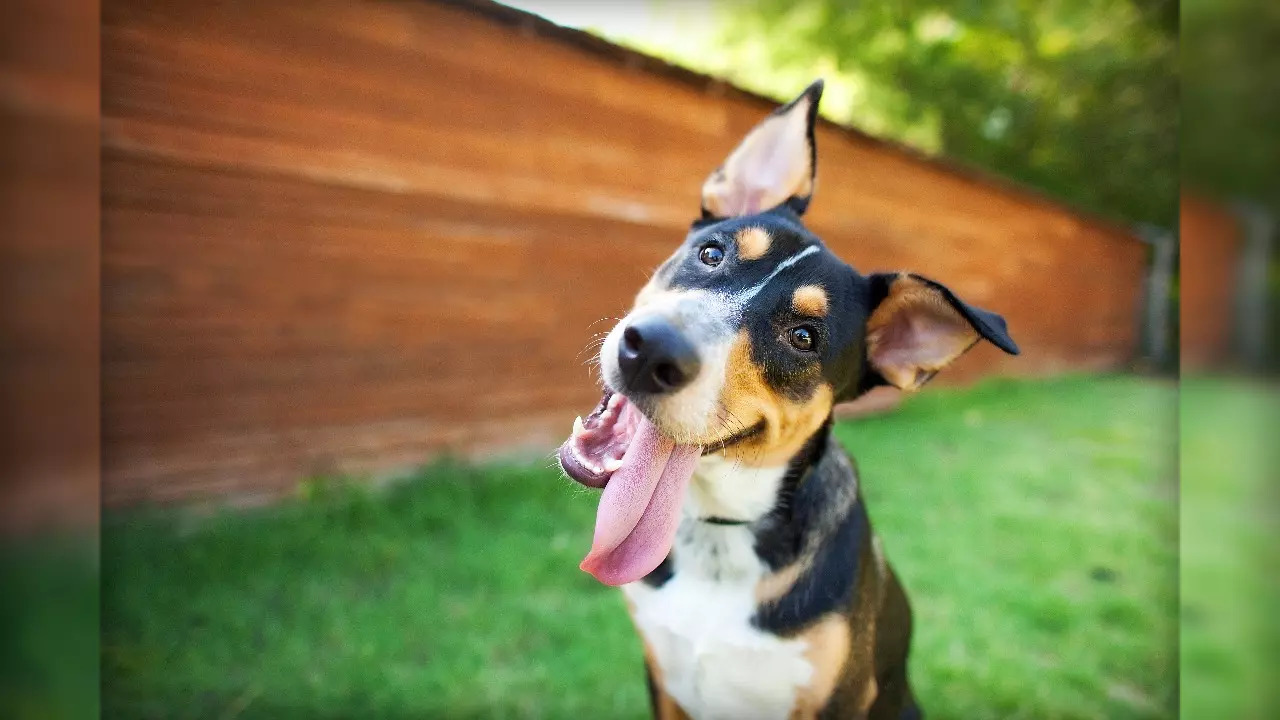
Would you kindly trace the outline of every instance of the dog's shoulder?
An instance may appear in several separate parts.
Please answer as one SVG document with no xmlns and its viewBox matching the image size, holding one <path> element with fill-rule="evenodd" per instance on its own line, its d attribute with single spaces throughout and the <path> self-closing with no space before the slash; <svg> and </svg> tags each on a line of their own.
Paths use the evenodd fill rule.
<svg viewBox="0 0 1280 720">
<path fill-rule="evenodd" d="M 757 552 L 770 569 L 758 591 L 760 601 L 753 621 L 759 627 L 781 635 L 789 635 L 802 631 L 829 614 L 848 614 L 859 587 L 876 569 L 873 563 L 874 537 L 860 491 L 858 473 L 854 462 L 837 443 L 829 442 L 819 458 L 797 482 L 757 534 Z"/>
</svg>

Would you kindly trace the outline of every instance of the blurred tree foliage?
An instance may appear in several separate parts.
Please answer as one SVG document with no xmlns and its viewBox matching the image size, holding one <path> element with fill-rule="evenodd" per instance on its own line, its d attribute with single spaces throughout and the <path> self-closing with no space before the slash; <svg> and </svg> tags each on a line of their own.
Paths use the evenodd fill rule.
<svg viewBox="0 0 1280 720">
<path fill-rule="evenodd" d="M 1181 43 L 1185 73 L 1182 94 L 1184 125 L 1181 165 L 1187 182 L 1195 187 L 1223 197 L 1249 199 L 1280 211 L 1280 51 L 1280 4 L 1271 0 L 1183 0 Z"/>
<path fill-rule="evenodd" d="M 692 41 L 648 37 L 632 44 L 771 96 L 788 99 L 817 73 L 829 78 L 823 113 L 869 132 L 1001 174 L 1094 212 L 1120 220 L 1176 227 L 1178 194 L 1178 8 L 1176 0 L 758 0 L 751 2 L 720 1 L 718 31 Z"/>
</svg>

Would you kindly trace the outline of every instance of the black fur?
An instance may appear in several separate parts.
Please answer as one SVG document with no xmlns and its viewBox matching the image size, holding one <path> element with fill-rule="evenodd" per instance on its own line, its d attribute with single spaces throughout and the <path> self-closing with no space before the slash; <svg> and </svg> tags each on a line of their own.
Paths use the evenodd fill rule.
<svg viewBox="0 0 1280 720">
<path fill-rule="evenodd" d="M 805 531 L 808 517 L 813 514 L 814 500 L 820 501 L 818 483 L 808 481 L 821 457 L 825 454 L 830 444 L 830 430 L 832 419 L 828 418 L 822 427 L 789 464 L 788 471 L 784 477 L 774 507 L 755 530 L 757 554 L 774 572 L 796 561 L 806 540 Z M 809 491 L 799 498 L 801 507 L 797 518 L 797 496 L 802 486 L 807 487 Z"/>
<path fill-rule="evenodd" d="M 670 554 L 656 567 L 656 568 L 643 578 L 642 582 L 652 587 L 657 588 L 661 587 L 669 581 L 673 575 L 673 571 Z"/>
<path fill-rule="evenodd" d="M 836 402 L 853 399 L 887 380 L 868 361 L 865 343 L 869 318 L 892 292 L 899 273 L 863 275 L 836 256 L 801 222 L 812 198 L 809 194 L 792 196 L 774 208 L 745 217 L 715 217 L 703 203 L 701 216 L 693 223 L 683 244 L 655 273 L 653 283 L 667 290 L 707 290 L 711 296 L 744 298 L 732 311 L 735 332 L 749 337 L 750 360 L 774 394 L 804 404 L 826 385 Z M 911 608 L 894 572 L 872 549 L 874 537 L 852 461 L 832 438 L 830 414 L 790 461 L 771 512 L 751 523 L 757 557 L 775 572 L 803 561 L 798 578 L 779 597 L 758 606 L 751 623 L 761 630 L 787 637 L 802 632 L 826 615 L 843 614 L 855 632 L 875 631 L 875 647 L 852 646 L 840 684 L 819 715 L 825 717 L 866 716 L 878 720 L 921 718 L 907 679 L 907 657 L 911 632 Z M 973 327 L 977 334 L 1008 353 L 1019 353 L 1002 317 L 963 302 L 946 287 L 920 276 L 909 276 L 933 289 Z M 819 81 L 774 114 L 787 113 L 808 97 L 807 147 L 810 171 L 816 173 L 815 121 L 823 84 Z M 826 312 L 812 318 L 793 308 L 793 294 L 804 285 L 820 285 L 827 297 Z M 759 228 L 769 236 L 764 255 L 743 260 L 736 243 L 746 228 Z M 642 581 L 658 589 L 673 579 L 676 565 L 669 556 Z M 786 338 L 799 325 L 810 331 L 815 343 L 811 349 L 790 344 Z M 700 252 L 711 244 L 724 250 L 722 262 L 701 262 Z M 874 686 L 877 690 L 868 713 L 866 689 Z M 721 167 L 717 185 L 732 183 Z M 649 674 L 650 693 L 658 707 L 653 675 Z M 751 190 L 749 181 L 736 189 Z"/>
<path fill-rule="evenodd" d="M 753 623 L 758 628 L 781 635 L 789 635 L 802 630 L 827 613 L 844 611 L 851 604 L 859 572 L 859 559 L 865 546 L 869 541 L 869 526 L 864 505 L 859 501 L 842 519 L 834 535 L 824 538 L 811 567 L 805 571 L 788 592 L 774 602 L 765 604 L 757 610 Z M 802 490 L 800 503 L 812 502 Z"/>
</svg>

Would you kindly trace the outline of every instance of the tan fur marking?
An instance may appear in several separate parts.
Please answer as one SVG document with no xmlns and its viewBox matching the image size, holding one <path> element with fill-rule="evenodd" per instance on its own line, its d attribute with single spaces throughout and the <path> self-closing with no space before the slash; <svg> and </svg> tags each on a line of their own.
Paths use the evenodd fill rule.
<svg viewBox="0 0 1280 720">
<path fill-rule="evenodd" d="M 656 720 L 689 720 L 689 716 L 665 690 L 664 679 L 661 669 L 647 643 L 643 643 L 645 660 L 652 675 L 654 698 L 654 712 Z"/>
<path fill-rule="evenodd" d="M 721 402 L 734 432 L 751 427 L 762 420 L 766 423 L 765 432 L 754 439 L 737 443 L 722 451 L 726 458 L 737 460 L 747 467 L 776 467 L 791 459 L 826 419 L 833 405 L 833 391 L 829 384 L 821 383 L 809 399 L 798 403 L 778 394 L 766 383 L 761 370 L 752 360 L 749 334 L 744 330 L 737 335 L 730 352 Z"/>
<path fill-rule="evenodd" d="M 827 315 L 829 304 L 828 295 L 823 287 L 816 285 L 805 285 L 795 290 L 792 297 L 792 308 L 799 314 L 811 317 L 823 317 Z"/>
<path fill-rule="evenodd" d="M 809 643 L 805 654 L 813 669 L 813 675 L 808 685 L 799 689 L 792 718 L 815 718 L 826 705 L 844 674 L 845 665 L 851 654 L 851 633 L 847 618 L 837 614 L 831 614 L 822 618 L 798 636 Z"/>
<path fill-rule="evenodd" d="M 739 232 L 736 239 L 739 259 L 749 261 L 758 259 L 767 253 L 771 245 L 771 237 L 763 228 L 755 227 L 748 227 Z"/>
<path fill-rule="evenodd" d="M 965 352 L 979 340 L 979 334 L 939 292 L 905 273 L 900 273 L 890 288 L 889 294 L 873 312 L 867 323 L 866 344 L 868 358 L 886 380 L 904 390 L 916 390 L 940 370 Z M 893 347 L 902 338 L 894 336 L 906 332 L 915 332 L 925 328 L 932 332 L 925 346 L 909 348 Z"/>
<path fill-rule="evenodd" d="M 798 561 L 764 577 L 757 584 L 755 590 L 755 597 L 758 604 L 762 604 L 776 601 L 782 597 L 792 588 L 809 565 L 808 559 Z"/>
<path fill-rule="evenodd" d="M 862 713 L 869 711 L 878 694 L 878 683 L 875 677 L 873 676 L 868 678 L 859 701 Z"/>
</svg>

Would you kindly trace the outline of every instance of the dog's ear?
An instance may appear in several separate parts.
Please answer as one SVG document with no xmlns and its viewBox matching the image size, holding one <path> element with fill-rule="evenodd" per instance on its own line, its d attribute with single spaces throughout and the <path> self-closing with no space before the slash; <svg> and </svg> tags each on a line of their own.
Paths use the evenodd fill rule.
<svg viewBox="0 0 1280 720">
<path fill-rule="evenodd" d="M 752 214 L 775 208 L 785 203 L 799 215 L 807 208 L 813 192 L 816 168 L 814 129 L 819 101 L 823 90 L 823 81 L 819 78 L 796 99 L 775 111 L 752 130 L 719 168 L 708 177 L 702 188 L 702 219 L 721 219 Z"/>
<path fill-rule="evenodd" d="M 1000 315 L 965 304 L 943 285 L 913 274 L 893 273 L 870 275 L 871 293 L 870 301 L 871 313 L 867 323 L 865 345 L 870 382 L 864 381 L 864 388 L 884 382 L 904 390 L 917 389 L 983 338 L 1010 354 L 1018 355 L 1019 349 L 1008 333 L 1006 322 Z"/>
</svg>

